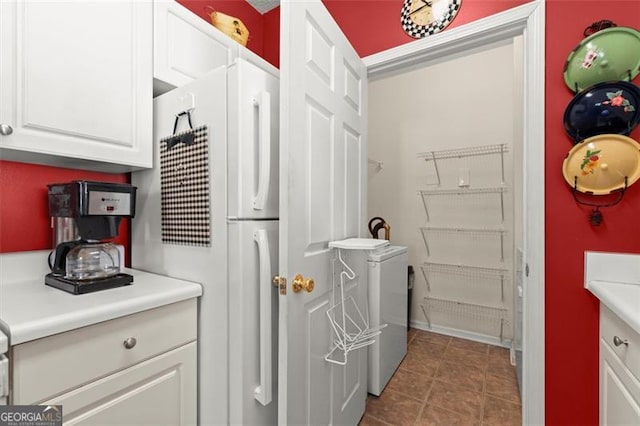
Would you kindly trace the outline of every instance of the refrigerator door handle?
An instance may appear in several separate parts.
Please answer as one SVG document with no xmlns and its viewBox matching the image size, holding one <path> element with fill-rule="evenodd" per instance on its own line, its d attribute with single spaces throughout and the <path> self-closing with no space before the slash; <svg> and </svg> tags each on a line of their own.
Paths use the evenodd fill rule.
<svg viewBox="0 0 640 426">
<path fill-rule="evenodd" d="M 260 319 L 260 384 L 254 391 L 254 397 L 264 406 L 268 405 L 272 400 L 272 339 L 271 316 L 272 293 L 271 276 L 271 263 L 268 238 L 267 233 L 265 229 L 261 229 L 254 232 L 254 240 L 258 246 L 259 264 L 259 287 L 260 309 L 259 315 Z"/>
<path fill-rule="evenodd" d="M 271 100 L 270 93 L 265 91 L 260 93 L 258 97 L 253 99 L 254 105 L 257 106 L 259 117 L 259 171 L 258 188 L 257 193 L 253 201 L 253 210 L 263 210 L 265 205 L 269 190 L 270 183 L 271 145 Z"/>
</svg>

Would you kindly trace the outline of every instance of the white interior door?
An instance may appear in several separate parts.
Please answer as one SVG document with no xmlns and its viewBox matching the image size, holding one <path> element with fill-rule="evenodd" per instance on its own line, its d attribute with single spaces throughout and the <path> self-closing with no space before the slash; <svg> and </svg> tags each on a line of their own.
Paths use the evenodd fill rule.
<svg viewBox="0 0 640 426">
<path fill-rule="evenodd" d="M 281 69 L 280 234 L 280 275 L 288 280 L 286 294 L 280 294 L 279 321 L 279 422 L 291 424 L 356 424 L 364 410 L 366 395 L 366 349 L 357 351 L 345 366 L 328 363 L 323 357 L 332 349 L 332 330 L 325 312 L 332 306 L 332 253 L 328 246 L 329 241 L 359 236 L 364 227 L 366 183 L 366 68 L 320 0 L 289 0 L 281 2 Z M 316 282 L 312 292 L 294 292 L 291 287 L 296 273 Z"/>
</svg>

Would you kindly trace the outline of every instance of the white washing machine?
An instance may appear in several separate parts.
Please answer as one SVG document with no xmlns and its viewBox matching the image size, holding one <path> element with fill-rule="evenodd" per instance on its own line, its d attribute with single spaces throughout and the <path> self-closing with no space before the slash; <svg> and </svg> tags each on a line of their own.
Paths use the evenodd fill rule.
<svg viewBox="0 0 640 426">
<path fill-rule="evenodd" d="M 375 338 L 376 342 L 368 348 L 368 392 L 375 395 L 379 396 L 406 354 L 407 350 L 407 304 L 408 292 L 407 283 L 408 251 L 407 247 L 395 246 L 387 246 L 368 254 L 367 264 L 368 274 L 369 319 L 371 328 L 387 323 L 387 327 L 383 329 L 381 334 Z"/>
</svg>

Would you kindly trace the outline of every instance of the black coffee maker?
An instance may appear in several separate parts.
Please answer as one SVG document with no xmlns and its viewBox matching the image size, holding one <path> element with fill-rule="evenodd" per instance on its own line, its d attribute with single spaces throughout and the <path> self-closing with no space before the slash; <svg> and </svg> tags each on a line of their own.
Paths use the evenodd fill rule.
<svg viewBox="0 0 640 426">
<path fill-rule="evenodd" d="M 55 248 L 48 259 L 52 273 L 45 275 L 45 284 L 75 294 L 79 294 L 128 285 L 133 282 L 133 276 L 120 272 L 124 259 L 120 259 L 120 252 L 115 245 L 107 241 L 118 235 L 120 222 L 123 217 L 134 217 L 135 209 L 136 187 L 126 184 L 86 181 L 79 180 L 66 183 L 48 184 L 48 201 L 53 231 Z"/>
</svg>

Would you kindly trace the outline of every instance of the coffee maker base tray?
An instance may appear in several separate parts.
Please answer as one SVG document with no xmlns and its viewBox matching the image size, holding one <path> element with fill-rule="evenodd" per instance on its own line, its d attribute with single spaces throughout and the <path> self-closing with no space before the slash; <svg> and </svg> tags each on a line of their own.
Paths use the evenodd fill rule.
<svg viewBox="0 0 640 426">
<path fill-rule="evenodd" d="M 47 274 L 45 277 L 45 284 L 68 292 L 74 294 L 82 294 L 119 287 L 132 284 L 134 277 L 128 274 L 121 273 L 111 277 L 84 281 L 80 282 L 59 277 L 52 274 Z"/>
</svg>

